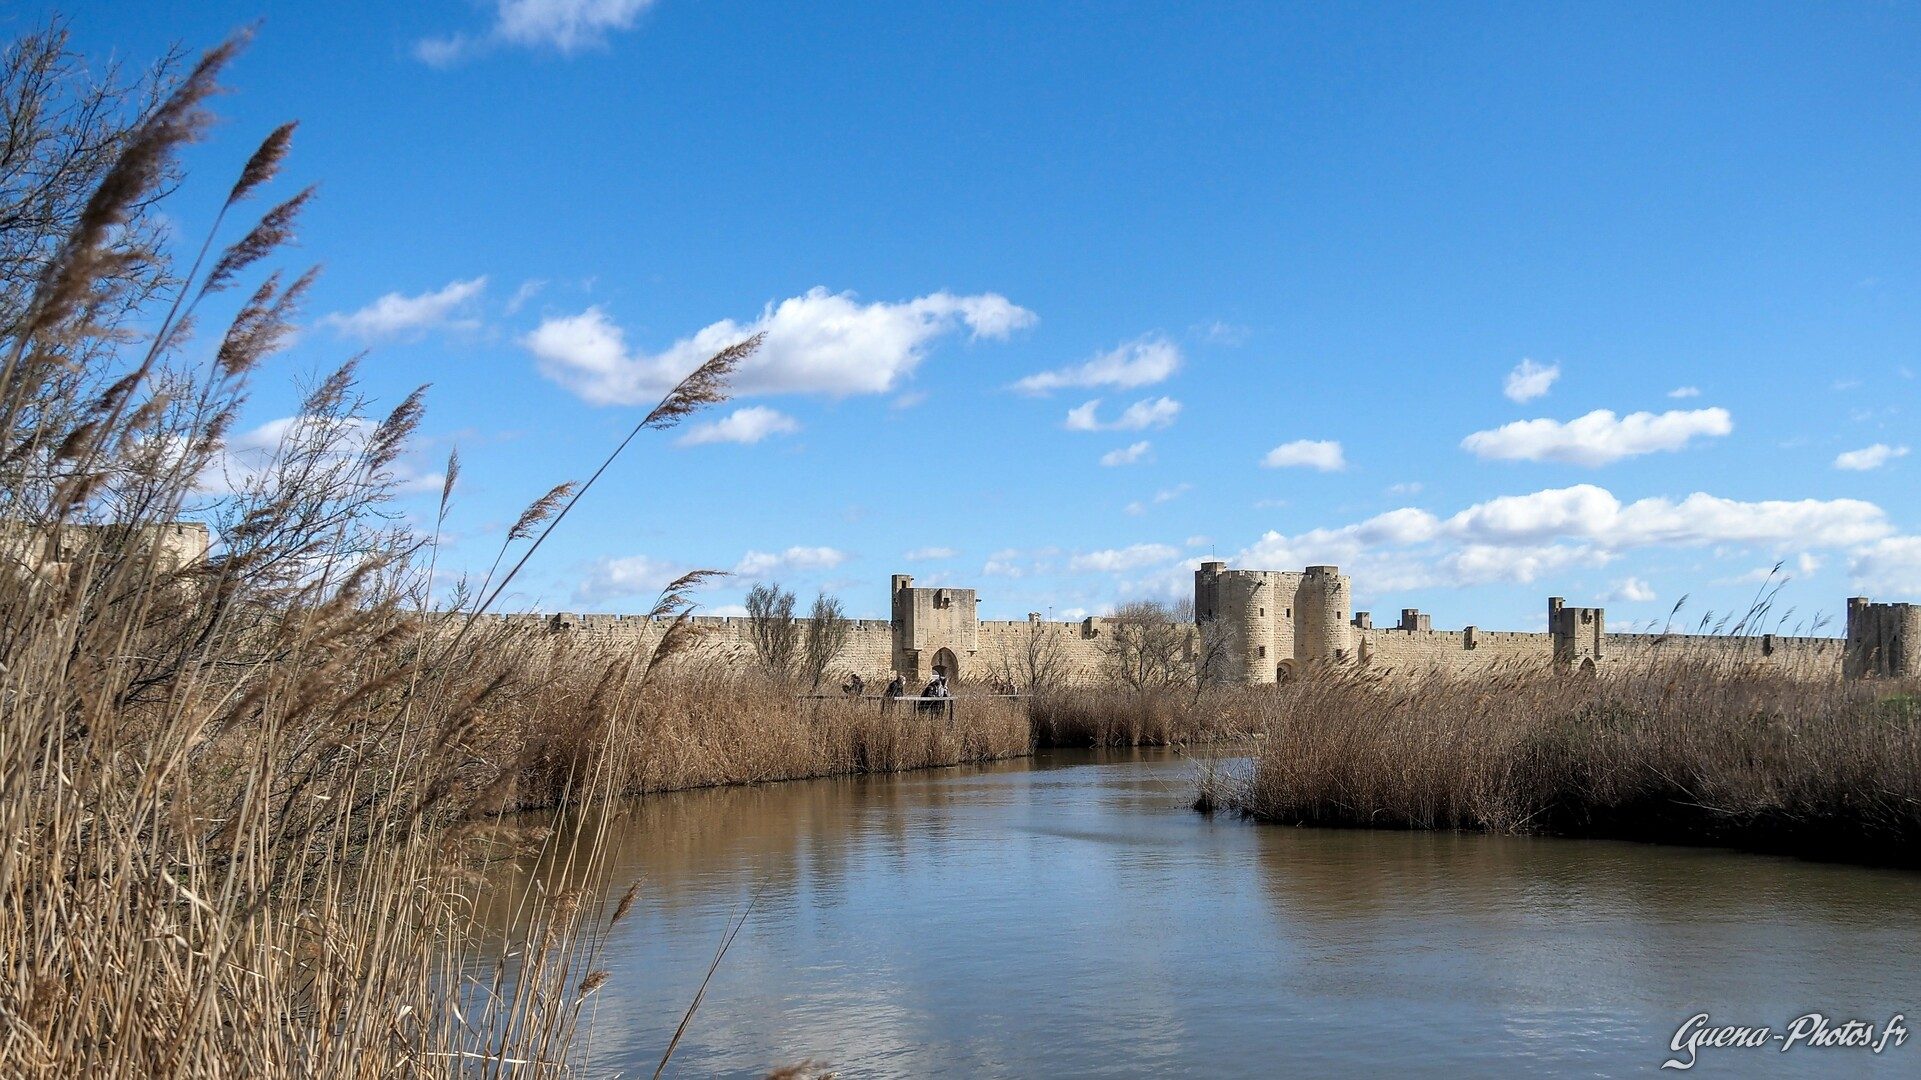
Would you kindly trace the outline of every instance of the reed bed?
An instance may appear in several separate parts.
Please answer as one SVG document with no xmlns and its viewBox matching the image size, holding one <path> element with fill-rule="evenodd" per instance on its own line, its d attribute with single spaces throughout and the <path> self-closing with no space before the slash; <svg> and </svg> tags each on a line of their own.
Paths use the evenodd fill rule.
<svg viewBox="0 0 1921 1080">
<path fill-rule="evenodd" d="M 1560 675 L 1543 667 L 1519 666 L 1470 679 L 1433 674 L 1375 675 L 1362 670 L 1326 670 L 1268 695 L 1259 750 L 1250 772 L 1203 793 L 1203 802 L 1221 802 L 1263 820 L 1289 824 L 1531 833 L 1725 845 L 1886 864 L 1921 865 L 1921 711 L 1910 687 L 1794 677 L 1737 665 L 1683 659 L 1632 674 Z"/>
<path fill-rule="evenodd" d="M 707 676 L 665 679 L 620 729 L 636 748 L 622 774 L 623 791 L 635 793 L 857 773 L 895 772 L 1027 755 L 1031 747 L 1029 722 L 1019 701 L 960 697 L 951 720 L 941 713 L 924 713 L 905 703 L 884 710 L 876 700 L 797 699 L 792 690 L 747 673 L 716 672 Z"/>
<path fill-rule="evenodd" d="M 293 124 L 271 131 L 239 173 L 200 248 L 177 261 L 139 217 L 174 186 L 179 152 L 206 132 L 218 74 L 242 44 L 231 40 L 147 95 L 109 139 L 91 128 L 51 130 L 31 146 L 47 170 L 72 170 L 72 144 L 102 147 L 85 174 L 63 173 L 27 236 L 5 235 L 10 261 L 0 312 L 0 875 L 0 1076 L 484 1077 L 561 1075 L 584 1007 L 609 977 L 593 963 L 611 914 L 589 900 L 596 888 L 522 892 L 511 929 L 488 930 L 472 915 L 489 868 L 508 858 L 573 859 L 576 881 L 596 879 L 601 835 L 555 843 L 547 829 L 504 824 L 490 814 L 536 788 L 552 801 L 594 805 L 622 789 L 629 744 L 613 736 L 615 717 L 635 714 L 653 664 L 551 654 L 476 629 L 475 619 L 583 491 L 564 484 L 516 524 L 501 555 L 518 558 L 452 614 L 428 615 L 438 538 L 459 469 L 448 459 L 438 521 L 407 528 L 393 508 L 399 462 L 422 416 L 418 392 L 381 417 L 368 414 L 349 364 L 312 386 L 278 448 L 244 465 L 225 454 L 252 376 L 288 339 L 311 275 L 264 271 L 291 236 L 311 191 L 292 193 L 238 231 L 224 228 L 270 188 L 292 143 Z M 75 73 L 59 25 L 8 48 L 6 70 L 39 73 L 0 88 L 45 106 L 13 111 L 9 123 L 94 123 L 112 110 L 62 103 L 60 77 Z M 634 429 L 665 427 L 712 400 L 751 340 L 710 359 Z M 528 737 L 515 713 L 543 700 L 559 708 Z M 658 610 L 684 615 L 692 576 L 671 587 Z M 210 551 L 180 521 L 189 514 L 214 527 Z"/>
<path fill-rule="evenodd" d="M 615 794 L 637 795 L 701 787 L 928 768 L 1022 756 L 1031 752 L 1031 730 L 1024 703 L 1012 699 L 961 696 L 951 720 L 943 713 L 919 713 L 910 702 L 882 708 L 878 700 L 804 697 L 798 688 L 719 657 L 708 663 L 697 653 L 655 677 L 646 691 L 609 716 L 592 707 L 593 689 L 611 667 L 625 662 L 620 651 L 539 638 L 511 649 L 510 655 L 533 656 L 546 674 L 502 701 L 486 724 L 491 756 L 522 762 L 519 780 L 496 809 L 543 807 L 567 800 L 566 784 L 609 742 L 622 747 L 620 766 L 609 779 Z M 484 663 L 489 649 L 471 655 Z"/>
<path fill-rule="evenodd" d="M 1035 694 L 1030 700 L 1030 713 L 1036 745 L 1058 747 L 1171 746 L 1247 738 L 1259 730 L 1264 714 L 1264 694 L 1252 688 L 1212 687 L 1197 696 L 1190 687 L 1175 687 L 1140 690 L 1114 688 L 1062 687 Z"/>
</svg>

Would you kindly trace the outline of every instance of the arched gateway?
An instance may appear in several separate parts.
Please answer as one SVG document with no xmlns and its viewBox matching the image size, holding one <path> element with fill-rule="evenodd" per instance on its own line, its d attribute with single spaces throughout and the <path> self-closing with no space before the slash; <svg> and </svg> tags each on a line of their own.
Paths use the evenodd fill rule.
<svg viewBox="0 0 1921 1080">
<path fill-rule="evenodd" d="M 961 669 L 957 658 L 952 650 L 942 647 L 934 653 L 931 668 L 932 674 L 945 676 L 950 686 L 959 684 L 961 677 Z"/>
</svg>

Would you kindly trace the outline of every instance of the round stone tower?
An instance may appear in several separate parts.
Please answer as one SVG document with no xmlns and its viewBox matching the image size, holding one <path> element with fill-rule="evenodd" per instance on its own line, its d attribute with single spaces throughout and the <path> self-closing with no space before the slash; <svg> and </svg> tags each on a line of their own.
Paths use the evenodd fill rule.
<svg viewBox="0 0 1921 1080">
<path fill-rule="evenodd" d="M 1906 603 L 1874 603 L 1864 596 L 1848 599 L 1846 644 L 1843 669 L 1847 678 L 1910 678 L 1921 676 L 1921 605 Z"/>
<path fill-rule="evenodd" d="M 1274 683 L 1278 658 L 1270 654 L 1275 635 L 1275 623 L 1288 599 L 1273 596 L 1272 576 L 1261 571 L 1227 570 L 1224 562 L 1205 562 L 1196 572 L 1195 603 L 1197 621 L 1204 624 L 1203 633 L 1217 633 L 1224 651 L 1222 677 L 1232 681 L 1246 683 Z"/>
<path fill-rule="evenodd" d="M 1277 616 L 1276 601 L 1268 575 L 1251 571 L 1230 571 L 1225 575 L 1222 591 L 1232 618 L 1231 650 L 1238 654 L 1243 681 L 1250 683 L 1273 683 L 1276 676 L 1276 658 L 1270 655 L 1269 645 L 1274 639 L 1274 621 Z"/>
<path fill-rule="evenodd" d="M 1296 626 L 1295 649 L 1296 658 L 1305 661 L 1346 659 L 1349 647 L 1349 609 L 1351 601 L 1348 582 L 1335 566 L 1308 566 L 1299 588 L 1295 617 Z"/>
</svg>

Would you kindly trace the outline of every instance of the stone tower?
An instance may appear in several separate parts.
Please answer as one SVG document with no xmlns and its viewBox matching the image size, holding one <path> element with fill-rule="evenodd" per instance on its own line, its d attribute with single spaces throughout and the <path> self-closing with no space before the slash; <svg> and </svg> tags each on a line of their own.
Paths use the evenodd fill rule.
<svg viewBox="0 0 1921 1080">
<path fill-rule="evenodd" d="M 1872 603 L 1868 597 L 1852 597 L 1847 600 L 1846 639 L 1842 673 L 1848 678 L 1921 678 L 1921 603 Z"/>
<path fill-rule="evenodd" d="M 947 669 L 945 673 L 952 683 L 977 676 L 974 662 L 979 650 L 978 594 L 972 589 L 940 588 L 915 588 L 911 576 L 896 574 L 891 579 L 892 611 L 892 665 L 913 684 L 932 678 L 936 664 Z M 919 685 L 910 685 L 910 690 L 918 691 Z"/>
<path fill-rule="evenodd" d="M 1548 602 L 1548 625 L 1552 643 L 1553 666 L 1560 671 L 1594 670 L 1605 658 L 1605 612 L 1603 608 L 1567 607 L 1562 597 L 1549 597 Z"/>
<path fill-rule="evenodd" d="M 1249 684 L 1271 684 L 1307 662 L 1344 660 L 1350 654 L 1353 631 L 1349 624 L 1350 582 L 1333 566 L 1308 567 L 1305 572 L 1228 569 L 1224 561 L 1204 562 L 1195 574 L 1195 615 L 1204 635 L 1216 635 L 1225 654 L 1219 662 L 1223 680 Z"/>
<path fill-rule="evenodd" d="M 1300 661 L 1345 660 L 1349 654 L 1349 617 L 1350 593 L 1348 580 L 1339 574 L 1337 566 L 1308 566 L 1297 590 L 1295 606 L 1297 628 L 1294 658 Z"/>
</svg>

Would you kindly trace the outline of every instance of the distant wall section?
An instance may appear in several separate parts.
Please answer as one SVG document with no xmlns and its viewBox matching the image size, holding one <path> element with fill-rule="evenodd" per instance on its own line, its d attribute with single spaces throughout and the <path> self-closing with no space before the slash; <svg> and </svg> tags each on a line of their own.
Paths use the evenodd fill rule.
<svg viewBox="0 0 1921 1080">
<path fill-rule="evenodd" d="M 1388 671 L 1480 675 L 1499 669 L 1540 668 L 1572 673 L 1644 669 L 1678 661 L 1747 666 L 1810 678 L 1921 678 L 1921 605 L 1849 600 L 1846 638 L 1611 633 L 1603 610 L 1549 598 L 1545 633 L 1433 628 L 1430 615 L 1403 608 L 1397 626 L 1376 628 L 1369 612 L 1350 613 L 1352 586 L 1336 566 L 1313 566 L 1300 571 L 1233 569 L 1211 560 L 1194 572 L 1195 623 L 1181 662 L 1205 666 L 1209 678 L 1259 686 L 1302 675 L 1312 666 L 1356 664 Z M 1038 669 L 1069 685 L 1098 682 L 1102 677 L 1115 624 L 1106 619 L 981 621 L 974 589 L 917 587 L 908 575 L 894 575 L 890 591 L 892 619 L 851 621 L 848 645 L 829 672 L 836 683 L 852 671 L 881 686 L 897 671 L 917 690 L 937 664 L 951 665 L 949 676 L 962 685 L 1004 679 L 1025 687 Z M 651 651 L 668 623 L 639 616 L 564 614 L 496 616 L 497 623 L 579 635 L 584 640 Z M 748 665 L 754 662 L 749 618 L 703 617 L 692 620 L 706 642 L 691 658 L 700 662 Z"/>
</svg>

